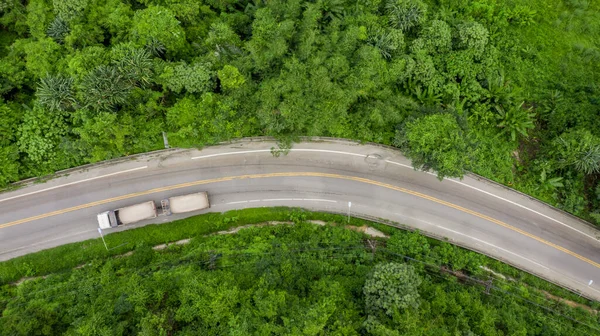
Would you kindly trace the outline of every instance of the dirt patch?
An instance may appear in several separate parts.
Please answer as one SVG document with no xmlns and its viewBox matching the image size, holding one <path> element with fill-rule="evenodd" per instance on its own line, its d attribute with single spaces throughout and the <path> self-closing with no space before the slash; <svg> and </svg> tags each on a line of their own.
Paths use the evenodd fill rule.
<svg viewBox="0 0 600 336">
<path fill-rule="evenodd" d="M 478 267 L 488 272 L 493 274 L 493 275 L 498 277 L 504 280 L 513 281 L 511 282 L 516 282 L 516 280 L 510 277 L 508 277 L 503 274 L 496 272 L 493 270 L 485 266 L 480 266 Z"/>
<path fill-rule="evenodd" d="M 308 220 L 309 223 L 315 224 L 320 226 L 324 226 L 328 224 L 324 221 L 320 220 Z"/>
<path fill-rule="evenodd" d="M 378 230 L 371 227 L 365 225 L 359 227 L 350 225 L 346 225 L 345 227 L 352 230 L 363 233 L 370 236 L 375 237 L 384 238 L 388 238 L 390 237 L 386 235 L 382 232 Z"/>
<path fill-rule="evenodd" d="M 191 240 L 191 238 L 187 238 L 187 239 L 180 240 L 172 243 L 161 244 L 153 247 L 152 249 L 155 250 L 162 250 L 172 245 L 183 245 L 188 244 Z"/>
<path fill-rule="evenodd" d="M 13 285 L 17 286 L 25 282 L 30 280 L 41 279 L 45 279 L 50 275 L 44 275 L 46 276 L 32 277 L 26 277 L 22 278 L 16 282 L 13 283 Z"/>
<path fill-rule="evenodd" d="M 276 225 L 293 225 L 294 223 L 295 222 L 287 221 L 271 221 L 267 222 L 255 224 L 252 224 L 236 227 L 232 229 L 224 231 L 220 231 L 212 234 L 210 235 L 214 235 L 231 234 L 236 233 L 241 230 L 246 228 L 255 227 L 273 226 Z"/>
<path fill-rule="evenodd" d="M 590 307 L 586 305 L 575 302 L 559 297 L 553 295 L 545 291 L 541 290 L 540 290 L 547 298 L 560 302 L 561 302 L 569 306 L 574 308 L 578 307 L 583 309 L 591 313 L 598 314 L 598 311 L 593 309 Z"/>
</svg>

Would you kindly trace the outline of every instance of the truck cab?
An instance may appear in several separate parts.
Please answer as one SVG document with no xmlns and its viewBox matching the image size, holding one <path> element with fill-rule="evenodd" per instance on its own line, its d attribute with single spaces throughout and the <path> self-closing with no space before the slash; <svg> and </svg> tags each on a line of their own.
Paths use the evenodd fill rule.
<svg viewBox="0 0 600 336">
<path fill-rule="evenodd" d="M 118 226 L 118 221 L 114 211 L 104 211 L 106 212 L 99 213 L 97 216 L 98 223 L 100 228 L 103 229 L 107 229 Z"/>
</svg>

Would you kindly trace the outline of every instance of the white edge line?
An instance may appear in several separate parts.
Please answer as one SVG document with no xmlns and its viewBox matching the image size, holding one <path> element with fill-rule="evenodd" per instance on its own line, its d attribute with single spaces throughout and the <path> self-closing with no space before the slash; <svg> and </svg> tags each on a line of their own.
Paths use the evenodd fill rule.
<svg viewBox="0 0 600 336">
<path fill-rule="evenodd" d="M 32 247 L 47 243 L 54 241 L 71 237 L 87 233 L 94 232 L 98 232 L 95 230 L 85 230 L 87 231 L 82 231 L 74 233 L 68 234 L 68 235 L 55 238 L 39 242 L 25 246 L 23 246 L 13 249 L 4 251 L 0 251 L 0 255 L 5 254 Z"/>
<path fill-rule="evenodd" d="M 235 202 L 230 202 L 226 203 L 227 205 L 240 204 L 244 203 L 248 203 L 248 201 L 233 201 Z"/>
<path fill-rule="evenodd" d="M 191 158 L 191 160 L 203 159 L 208 158 L 222 156 L 242 154 L 258 153 L 265 152 L 271 152 L 271 150 L 250 150 L 248 151 L 243 151 L 223 153 L 212 154 L 194 157 Z M 320 152 L 327 153 L 342 154 L 361 157 L 365 157 L 368 155 L 347 152 L 339 151 L 326 150 L 312 149 L 301 149 L 295 148 L 297 149 L 290 149 L 291 152 Z"/>
<path fill-rule="evenodd" d="M 336 203 L 338 202 L 334 200 L 320 199 L 302 199 L 305 201 L 310 201 L 327 202 Z"/>
<path fill-rule="evenodd" d="M 553 221 L 561 225 L 573 230 L 594 240 L 597 241 L 595 237 L 577 229 L 551 217 L 534 210 L 512 201 L 493 194 L 489 192 L 480 189 L 469 185 L 465 183 L 452 179 L 446 179 L 453 182 L 467 187 L 478 191 L 496 198 L 505 201 L 521 208 L 529 211 L 548 219 Z"/>
<path fill-rule="evenodd" d="M 546 269 L 550 269 L 549 268 L 536 262 L 532 260 L 515 253 L 490 243 L 468 235 L 462 233 L 454 230 L 443 227 L 439 225 L 434 225 L 437 227 L 454 233 L 460 235 L 464 236 L 487 245 L 492 246 L 492 247 L 503 251 L 514 255 L 528 261 Z"/>
<path fill-rule="evenodd" d="M 144 167 L 139 167 L 127 170 L 117 172 L 86 179 L 78 181 L 68 183 L 36 191 L 31 192 L 24 194 L 13 196 L 8 198 L 0 199 L 0 202 L 2 202 L 14 199 L 31 195 L 68 186 L 84 182 L 86 182 L 98 179 L 116 175 L 125 173 L 139 170 L 148 168 L 148 166 L 142 166 Z"/>
<path fill-rule="evenodd" d="M 242 151 L 226 153 L 221 153 L 206 155 L 194 157 L 191 158 L 191 160 L 201 159 L 213 157 L 224 156 L 229 155 L 246 154 L 251 153 L 266 152 L 270 152 L 270 150 L 252 150 L 250 151 Z"/>
<path fill-rule="evenodd" d="M 274 201 L 291 201 L 295 200 L 291 198 L 284 199 L 286 198 L 283 198 L 279 199 L 262 199 L 261 201 L 265 202 Z"/>
<path fill-rule="evenodd" d="M 493 197 L 504 201 L 534 213 L 557 223 L 575 231 L 596 241 L 599 240 L 595 237 L 577 229 L 562 222 L 556 219 L 541 213 L 537 211 L 510 200 L 504 198 L 465 183 L 454 179 L 446 178 L 443 180 L 445 180 L 459 184 Z M 408 168 L 413 168 L 410 166 L 406 165 L 392 161 L 386 160 L 386 162 Z M 432 173 L 426 172 L 427 174 L 436 175 Z"/>
<path fill-rule="evenodd" d="M 546 215 L 527 207 L 494 194 L 453 179 L 444 179 L 459 184 L 509 203 L 534 213 L 568 228 L 596 241 L 598 241 L 597 238 L 560 221 L 556 219 Z M 289 151 L 308 152 L 318 152 L 342 154 L 362 157 L 366 157 L 368 155 L 338 151 L 311 149 L 292 149 Z M 227 153 L 222 153 L 200 156 L 191 158 L 192 160 L 212 157 L 228 155 L 242 154 L 264 152 L 270 152 L 270 150 L 252 150 L 250 151 L 243 151 Z M 407 168 L 414 169 L 412 166 L 396 162 L 389 160 L 385 160 L 385 162 Z M 430 175 L 437 176 L 436 174 L 429 172 L 424 172 Z"/>
</svg>

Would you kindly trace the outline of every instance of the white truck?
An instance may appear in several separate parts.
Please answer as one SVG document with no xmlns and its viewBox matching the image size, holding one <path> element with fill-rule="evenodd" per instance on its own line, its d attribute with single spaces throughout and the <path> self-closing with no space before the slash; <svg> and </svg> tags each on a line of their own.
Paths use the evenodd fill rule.
<svg viewBox="0 0 600 336">
<path fill-rule="evenodd" d="M 98 214 L 97 217 L 100 229 L 107 229 L 119 226 L 117 225 L 129 224 L 148 219 L 157 218 L 157 213 L 154 201 L 145 202 L 110 211 L 106 211 Z"/>
<path fill-rule="evenodd" d="M 161 200 L 161 205 L 164 213 L 168 215 L 189 212 L 202 210 L 210 207 L 208 196 L 206 192 L 199 192 L 190 194 L 172 197 L 165 199 Z"/>
<path fill-rule="evenodd" d="M 158 214 L 154 201 L 149 201 L 139 204 L 133 205 L 110 211 L 106 211 L 98 214 L 97 218 L 100 229 L 107 229 L 117 227 L 118 225 L 129 224 L 148 219 L 156 218 Z M 199 192 L 190 194 L 172 197 L 165 199 L 161 201 L 162 214 L 168 215 L 196 211 L 208 208 L 210 207 L 207 192 Z"/>
</svg>

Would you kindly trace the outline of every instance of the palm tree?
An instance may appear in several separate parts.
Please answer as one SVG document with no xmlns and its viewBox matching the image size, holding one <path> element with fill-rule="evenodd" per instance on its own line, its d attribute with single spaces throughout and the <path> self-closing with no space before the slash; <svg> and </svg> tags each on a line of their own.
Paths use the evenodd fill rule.
<svg viewBox="0 0 600 336">
<path fill-rule="evenodd" d="M 40 80 L 36 93 L 37 96 L 41 105 L 53 111 L 65 111 L 74 108 L 76 104 L 76 100 L 73 91 L 73 80 L 72 78 L 60 75 L 48 75 Z"/>
</svg>

